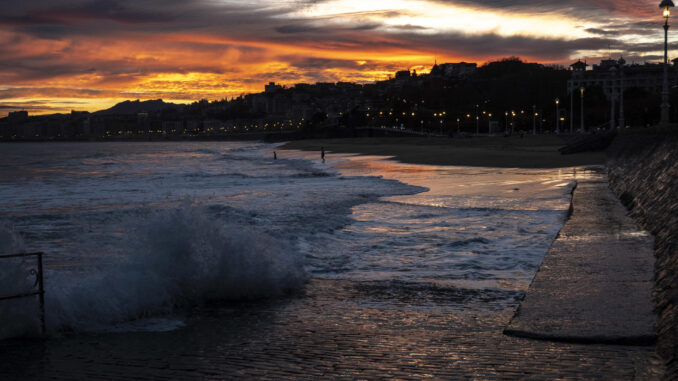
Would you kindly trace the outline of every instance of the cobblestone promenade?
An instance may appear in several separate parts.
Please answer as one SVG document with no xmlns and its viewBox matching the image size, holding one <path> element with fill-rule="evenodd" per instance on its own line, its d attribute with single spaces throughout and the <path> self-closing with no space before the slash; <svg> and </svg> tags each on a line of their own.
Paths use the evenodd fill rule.
<svg viewBox="0 0 678 381">
<path fill-rule="evenodd" d="M 80 379 L 271 379 L 595 379 L 626 380 L 651 378 L 644 372 L 655 348 L 639 346 L 582 345 L 530 340 L 506 336 L 501 333 L 517 306 L 517 295 L 498 292 L 483 293 L 465 290 L 398 283 L 377 283 L 313 280 L 300 295 L 272 301 L 204 308 L 186 315 L 186 326 L 173 332 L 159 333 L 77 334 L 51 338 L 44 342 L 8 341 L 0 343 L 0 380 Z"/>
</svg>

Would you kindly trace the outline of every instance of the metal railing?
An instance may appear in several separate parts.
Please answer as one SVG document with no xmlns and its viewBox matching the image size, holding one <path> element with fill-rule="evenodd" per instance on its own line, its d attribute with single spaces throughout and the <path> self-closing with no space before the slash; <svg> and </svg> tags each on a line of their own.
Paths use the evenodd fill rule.
<svg viewBox="0 0 678 381">
<path fill-rule="evenodd" d="M 37 269 L 30 269 L 28 273 L 36 278 L 31 291 L 29 291 L 19 294 L 14 295 L 0 296 L 0 301 L 10 300 L 35 296 L 39 296 L 41 330 L 44 335 L 46 331 L 45 320 L 44 293 L 43 266 L 42 260 L 43 252 L 37 252 L 35 253 L 28 253 L 5 255 L 0 255 L 0 260 L 3 259 L 16 258 L 37 257 Z M 37 285 L 37 290 L 34 289 Z"/>
</svg>

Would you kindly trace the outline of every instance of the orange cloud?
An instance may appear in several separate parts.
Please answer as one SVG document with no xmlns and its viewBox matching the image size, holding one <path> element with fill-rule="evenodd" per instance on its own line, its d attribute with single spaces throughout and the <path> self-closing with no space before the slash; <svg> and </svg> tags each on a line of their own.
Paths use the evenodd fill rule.
<svg viewBox="0 0 678 381">
<path fill-rule="evenodd" d="M 262 90 L 265 83 L 272 81 L 290 85 L 298 82 L 337 81 L 367 82 L 386 78 L 396 70 L 430 67 L 435 57 L 440 62 L 468 61 L 481 63 L 512 55 L 547 63 L 564 63 L 583 55 L 594 56 L 611 44 L 621 55 L 651 59 L 658 53 L 647 46 L 660 32 L 649 19 L 656 11 L 656 3 L 606 0 L 593 5 L 587 0 L 556 0 L 540 2 L 538 9 L 530 8 L 532 1 L 485 0 L 486 8 L 471 0 L 419 0 L 416 7 L 406 9 L 406 2 L 374 1 L 366 9 L 362 1 L 326 0 L 307 5 L 293 1 L 271 4 L 257 0 L 246 6 L 233 1 L 176 0 L 137 2 L 129 0 L 65 0 L 58 2 L 41 1 L 42 6 L 17 5 L 0 18 L 0 117 L 14 109 L 29 108 L 32 113 L 66 112 L 75 109 L 93 111 L 126 99 L 162 99 L 185 103 L 199 99 L 222 99 Z M 473 15 L 484 16 L 492 22 L 473 23 Z M 550 9 L 546 17 L 539 14 L 545 9 Z"/>
</svg>

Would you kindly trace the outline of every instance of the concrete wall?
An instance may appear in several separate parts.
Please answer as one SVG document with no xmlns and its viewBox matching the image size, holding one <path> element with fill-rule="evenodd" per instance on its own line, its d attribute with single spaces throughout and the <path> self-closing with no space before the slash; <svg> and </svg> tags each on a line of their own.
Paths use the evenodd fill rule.
<svg viewBox="0 0 678 381">
<path fill-rule="evenodd" d="M 657 323 L 658 333 L 657 353 L 665 360 L 667 369 L 666 379 L 678 380 L 678 132 L 649 134 L 633 133 L 618 136 L 608 150 L 608 166 L 610 185 L 612 189 L 627 207 L 635 219 L 656 237 L 655 252 L 657 259 L 655 271 L 655 291 L 656 311 L 660 317 Z"/>
</svg>

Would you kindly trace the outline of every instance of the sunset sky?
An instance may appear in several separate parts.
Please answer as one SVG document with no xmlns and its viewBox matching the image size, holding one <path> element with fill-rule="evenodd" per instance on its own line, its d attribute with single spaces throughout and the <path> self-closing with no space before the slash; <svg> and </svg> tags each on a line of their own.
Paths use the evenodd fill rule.
<svg viewBox="0 0 678 381">
<path fill-rule="evenodd" d="M 367 82 L 386 78 L 395 71 L 409 68 L 427 72 L 436 58 L 440 62 L 468 61 L 481 63 L 515 55 L 529 61 L 568 65 L 580 57 L 594 63 L 602 57 L 623 55 L 628 62 L 659 61 L 662 55 L 662 19 L 657 0 L 349 0 L 244 0 L 24 0 L 2 8 L 0 20 L 0 117 L 14 110 L 27 110 L 32 114 L 102 109 L 126 99 L 162 99 L 175 102 L 188 102 L 203 98 L 215 100 L 263 90 L 264 83 L 274 81 L 286 84 L 323 81 L 350 81 Z"/>
</svg>

